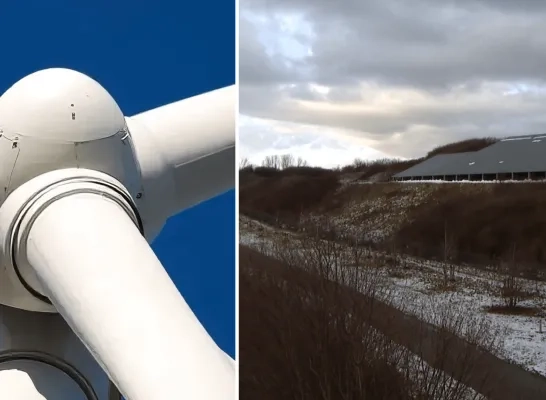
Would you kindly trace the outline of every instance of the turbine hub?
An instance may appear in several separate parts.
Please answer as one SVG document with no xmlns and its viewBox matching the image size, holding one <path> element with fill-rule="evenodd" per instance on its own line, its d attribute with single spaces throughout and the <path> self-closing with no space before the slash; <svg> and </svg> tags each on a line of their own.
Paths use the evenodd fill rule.
<svg viewBox="0 0 546 400">
<path fill-rule="evenodd" d="M 134 197 L 141 192 L 140 175 L 133 149 L 132 141 L 126 126 L 125 117 L 114 99 L 98 82 L 83 74 L 69 69 L 53 68 L 33 73 L 17 82 L 0 97 L 0 207 L 11 192 L 24 183 L 37 176 L 50 171 L 66 168 L 83 168 L 104 172 L 122 182 Z"/>
</svg>

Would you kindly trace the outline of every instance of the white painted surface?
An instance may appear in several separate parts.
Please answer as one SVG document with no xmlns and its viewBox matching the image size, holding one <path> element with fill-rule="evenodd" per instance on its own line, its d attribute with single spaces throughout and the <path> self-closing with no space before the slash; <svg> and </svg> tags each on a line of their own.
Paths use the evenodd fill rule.
<svg viewBox="0 0 546 400">
<path fill-rule="evenodd" d="M 235 142 L 236 86 L 229 86 L 148 111 L 127 119 L 140 165 L 145 193 L 150 203 L 147 207 L 145 216 L 151 225 L 161 226 L 168 217 L 233 188 L 235 184 Z"/>
<path fill-rule="evenodd" d="M 125 125 L 123 114 L 115 101 L 110 95 L 99 83 L 85 75 L 72 70 L 61 68 L 52 68 L 35 72 L 21 79 L 5 92 L 0 99 L 0 127 L 6 131 L 21 135 L 35 137 L 46 140 L 65 142 L 81 142 L 106 138 L 123 129 Z"/>
<path fill-rule="evenodd" d="M 28 261 L 35 269 L 45 289 L 56 307 L 129 400 L 168 399 L 234 399 L 235 372 L 233 363 L 217 346 L 199 322 L 132 221 L 119 206 L 96 195 L 80 194 L 59 200 L 48 207 L 36 220 L 30 232 L 27 248 Z"/>
<path fill-rule="evenodd" d="M 85 168 L 103 172 L 112 176 L 121 181 L 134 196 L 142 190 L 137 162 L 126 129 L 125 118 L 115 101 L 104 88 L 90 77 L 75 71 L 59 68 L 53 68 L 37 72 L 22 79 L 5 92 L 0 99 L 0 206 L 10 193 L 26 182 L 44 173 L 64 168 Z"/>
<path fill-rule="evenodd" d="M 16 370 L 9 370 L 5 371 L 0 371 L 0 398 L 14 400 L 48 400 L 39 393 L 28 374 L 22 371 Z"/>
<path fill-rule="evenodd" d="M 146 225 L 146 237 L 152 242 L 170 216 L 231 189 L 235 184 L 235 137 L 236 87 L 229 86 L 125 118 L 117 103 L 101 85 L 91 78 L 78 72 L 61 68 L 52 68 L 34 73 L 18 81 L 0 97 L 0 205 L 19 186 L 43 173 L 64 168 L 86 168 L 106 173 L 122 182 L 134 198 L 140 199 L 139 208 Z"/>
<path fill-rule="evenodd" d="M 37 290 L 47 294 L 78 336 L 68 326 L 55 312 L 55 308 L 29 296 L 20 283 L 14 280 L 4 254 L 0 254 L 0 303 L 22 308 L 16 309 L 0 305 L 0 349 L 35 349 L 53 353 L 72 363 L 92 381 L 101 398 L 106 399 L 108 378 L 91 355 L 89 349 L 130 400 L 176 398 L 209 399 L 234 399 L 235 367 L 233 360 L 220 350 L 198 321 L 129 217 L 115 204 L 98 196 L 81 194 L 55 202 L 38 218 L 29 238 L 29 247 L 22 250 L 32 265 L 24 270 L 25 277 Z M 113 98 L 94 80 L 78 72 L 56 68 L 37 72 L 19 81 L 0 98 L 0 217 L 14 211 L 6 203 L 31 182 L 38 186 L 44 176 L 74 169 L 104 172 L 122 183 L 135 201 L 146 227 L 146 239 L 151 243 L 169 216 L 235 187 L 235 119 L 236 89 L 231 86 L 155 109 L 126 119 Z M 0 399 L 34 399 L 34 387 L 49 400 L 79 400 L 81 394 L 70 381 L 51 368 L 27 363 L 0 365 Z M 22 392 L 4 396 L 3 390 L 13 390 L 16 383 Z M 0 218 L 0 229 L 4 234 L 9 220 Z M 31 189 L 22 199 L 34 195 Z M 57 318 L 54 324 L 46 318 Z"/>
<path fill-rule="evenodd" d="M 176 183 L 173 171 L 165 155 L 155 140 L 155 135 L 144 125 L 135 119 L 127 118 L 127 126 L 130 131 L 141 174 L 143 190 L 143 197 L 139 199 L 139 212 L 144 224 L 146 238 L 150 244 L 159 233 L 163 227 L 166 221 L 172 214 L 174 208 L 176 192 Z"/>
<path fill-rule="evenodd" d="M 126 195 L 131 196 L 124 188 L 121 182 L 106 174 L 91 170 L 75 168 L 52 171 L 38 176 L 21 185 L 11 194 L 0 208 L 0 262 L 3 266 L 0 271 L 0 304 L 6 305 L 30 311 L 49 312 L 57 313 L 56 308 L 35 297 L 25 288 L 16 274 L 12 262 L 12 255 L 19 259 L 18 264 L 19 270 L 34 290 L 44 294 L 33 267 L 20 258 L 20 254 L 12 253 L 13 243 L 16 243 L 16 249 L 21 247 L 20 237 L 14 237 L 17 225 L 22 233 L 23 215 L 32 215 L 32 211 L 38 207 L 53 196 L 58 195 L 68 190 L 79 189 L 90 185 L 97 190 L 101 190 L 104 195 L 112 195 L 113 191 L 105 187 L 91 184 L 94 180 L 107 183 Z M 116 192 L 112 196 L 117 197 Z"/>
<path fill-rule="evenodd" d="M 96 362 L 79 339 L 72 331 L 60 315 L 27 311 L 0 305 L 0 351 L 9 350 L 31 350 L 48 352 L 67 361 L 76 367 L 91 383 L 100 399 L 107 399 L 109 381 L 103 370 Z M 86 400 L 81 391 L 74 382 L 61 372 L 47 365 L 25 361 L 0 363 L 0 399 L 11 399 L 18 398 L 25 399 L 36 391 L 49 400 Z M 15 387 L 11 385 L 13 378 L 19 381 Z"/>
</svg>

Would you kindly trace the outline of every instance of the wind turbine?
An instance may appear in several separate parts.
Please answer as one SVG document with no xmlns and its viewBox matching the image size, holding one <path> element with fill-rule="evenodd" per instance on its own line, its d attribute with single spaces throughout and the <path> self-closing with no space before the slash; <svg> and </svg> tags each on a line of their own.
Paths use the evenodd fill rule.
<svg viewBox="0 0 546 400">
<path fill-rule="evenodd" d="M 0 97 L 0 399 L 44 400 L 113 399 L 120 397 L 110 380 L 127 400 L 182 399 L 235 399 L 235 363 L 212 340 L 178 291 L 149 245 L 171 215 L 232 188 L 235 175 L 235 86 L 230 86 L 167 105 L 130 117 L 125 117 L 116 102 L 100 84 L 86 75 L 68 69 L 54 68 L 36 72 L 18 81 Z"/>
</svg>

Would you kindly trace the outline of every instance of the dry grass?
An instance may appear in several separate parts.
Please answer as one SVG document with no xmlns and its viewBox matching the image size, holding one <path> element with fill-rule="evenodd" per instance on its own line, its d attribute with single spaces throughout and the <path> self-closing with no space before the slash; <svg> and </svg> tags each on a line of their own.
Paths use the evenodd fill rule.
<svg viewBox="0 0 546 400">
<path fill-rule="evenodd" d="M 537 316 L 542 315 L 542 310 L 537 307 L 520 306 L 518 305 L 513 307 L 505 305 L 494 305 L 486 308 L 487 312 L 495 314 L 508 315 L 531 316 Z"/>
<path fill-rule="evenodd" d="M 377 357 L 375 347 L 382 338 L 356 319 L 359 314 L 368 314 L 369 304 L 364 304 L 348 309 L 333 300 L 337 297 L 335 289 L 321 286 L 295 271 L 277 267 L 274 262 L 254 255 L 246 254 L 240 261 L 240 399 L 247 399 L 402 399 L 410 399 L 406 379 L 386 357 Z"/>
<path fill-rule="evenodd" d="M 546 243 L 543 239 L 546 234 L 546 184 L 491 184 L 481 188 L 477 185 L 466 185 L 446 184 L 424 203 L 412 211 L 406 223 L 399 228 L 394 238 L 398 244 L 411 254 L 427 258 L 442 258 L 444 236 L 446 228 L 453 243 L 453 256 L 456 261 L 479 263 L 497 263 L 511 257 L 512 247 L 517 246 L 516 260 L 534 268 L 540 268 L 546 261 Z"/>
<path fill-rule="evenodd" d="M 474 138 L 445 145 L 437 147 L 428 153 L 426 158 L 430 158 L 437 155 L 446 154 L 451 154 L 467 152 L 472 152 L 481 150 L 497 142 L 499 140 L 495 138 Z"/>
<path fill-rule="evenodd" d="M 388 159 L 383 159 L 370 161 L 360 160 L 356 159 L 351 165 L 344 166 L 339 170 L 342 174 L 359 172 L 359 180 L 367 180 L 382 173 L 381 181 L 388 181 L 392 176 L 409 168 L 423 161 L 423 159 L 406 160 Z"/>
<path fill-rule="evenodd" d="M 442 154 L 449 154 L 478 151 L 495 143 L 498 139 L 490 138 L 475 138 L 440 146 L 430 151 L 424 158 L 408 160 L 384 159 L 369 161 L 361 160 L 357 159 L 350 165 L 345 166 L 341 168 L 341 172 L 346 173 L 350 172 L 352 173 L 357 172 L 361 173 L 359 179 L 363 180 L 367 180 L 382 173 L 381 181 L 386 181 L 394 175 L 407 169 L 429 158 Z"/>
<path fill-rule="evenodd" d="M 301 214 L 306 211 L 318 206 L 327 195 L 336 191 L 339 186 L 339 182 L 337 174 L 331 171 L 308 168 L 293 168 L 286 170 L 278 171 L 271 176 L 265 177 L 258 174 L 251 178 L 247 178 L 244 184 L 239 187 L 240 200 L 239 205 L 241 212 L 268 222 L 282 221 L 286 223 L 297 223 Z"/>
<path fill-rule="evenodd" d="M 493 350 L 497 343 L 486 324 L 459 311 L 437 309 L 430 316 L 438 329 L 413 318 L 409 318 L 387 304 L 389 295 L 383 284 L 380 270 L 364 257 L 354 267 L 346 268 L 344 252 L 339 244 L 308 238 L 298 243 L 283 243 L 275 250 L 276 260 L 242 247 L 240 254 L 240 399 L 423 399 L 439 399 L 452 400 L 473 398 L 464 383 L 484 388 L 487 376 L 482 374 L 477 378 L 475 368 L 480 367 L 480 354 L 475 347 Z M 443 371 L 448 371 L 454 379 L 447 379 Z M 465 341 L 456 338 L 464 333 Z M 360 251 L 355 249 L 352 259 Z"/>
<path fill-rule="evenodd" d="M 429 259 L 442 260 L 444 256 L 444 246 L 446 227 L 451 247 L 451 257 L 454 262 L 478 265 L 495 265 L 509 257 L 513 245 L 518 249 L 516 259 L 522 265 L 521 274 L 529 278 L 546 273 L 546 243 L 543 239 L 546 235 L 546 185 L 539 183 L 464 184 L 456 183 L 434 184 L 408 184 L 390 183 L 341 186 L 335 174 L 325 174 L 318 177 L 309 177 L 297 175 L 268 178 L 261 178 L 250 183 L 242 183 L 240 189 L 240 209 L 242 213 L 276 226 L 283 225 L 297 229 L 303 219 L 309 220 L 308 216 L 318 216 L 343 224 L 356 235 L 367 232 L 376 235 L 370 238 L 374 245 L 385 248 L 392 247 L 393 243 L 406 254 Z"/>
</svg>

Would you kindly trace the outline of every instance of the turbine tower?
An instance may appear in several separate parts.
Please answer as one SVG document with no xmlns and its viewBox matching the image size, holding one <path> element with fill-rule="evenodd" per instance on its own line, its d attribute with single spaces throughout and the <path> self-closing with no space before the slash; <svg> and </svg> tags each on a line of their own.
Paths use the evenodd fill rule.
<svg viewBox="0 0 546 400">
<path fill-rule="evenodd" d="M 235 363 L 215 343 L 197 319 L 167 274 L 150 245 L 170 216 L 234 187 L 235 169 L 235 86 L 229 86 L 126 118 L 115 101 L 101 85 L 86 75 L 68 69 L 54 68 L 33 73 L 16 83 L 0 97 L 0 399 L 51 400 L 113 400 L 122 395 L 128 400 L 183 399 L 235 399 Z"/>
</svg>

